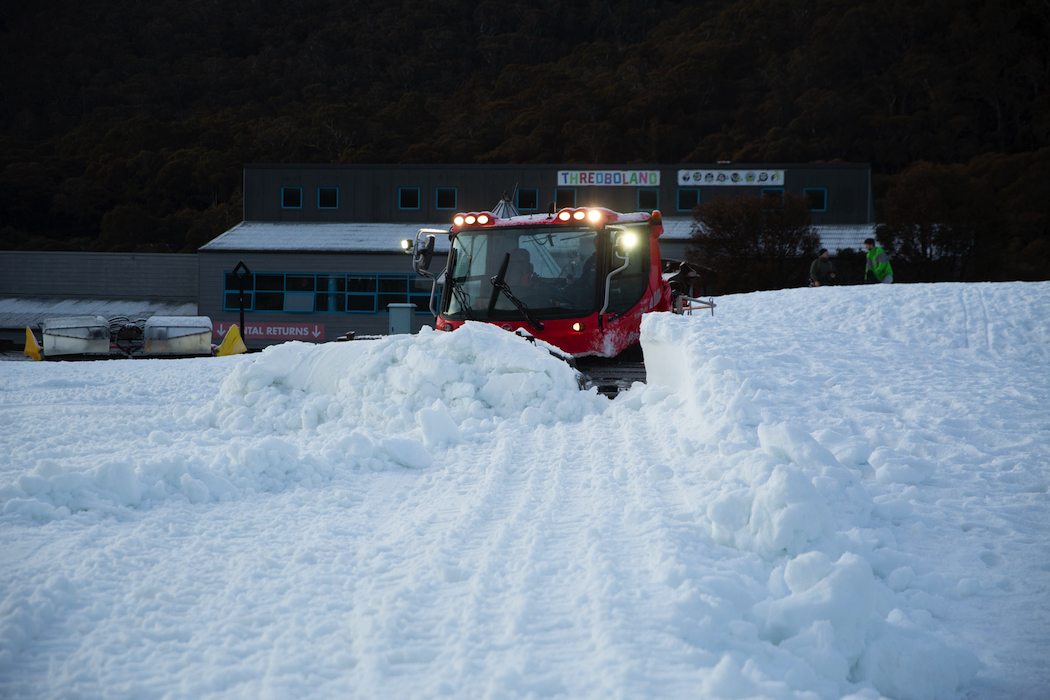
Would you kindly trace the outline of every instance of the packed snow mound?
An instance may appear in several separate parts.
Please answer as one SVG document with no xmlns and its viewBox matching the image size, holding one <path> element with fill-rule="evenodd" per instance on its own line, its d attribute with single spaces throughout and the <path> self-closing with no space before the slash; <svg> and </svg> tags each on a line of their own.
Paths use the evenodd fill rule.
<svg viewBox="0 0 1050 700">
<path fill-rule="evenodd" d="M 580 393 L 576 371 L 543 346 L 488 324 L 469 322 L 452 334 L 424 327 L 419 335 L 388 336 L 382 339 L 318 345 L 296 342 L 273 346 L 238 366 L 225 381 L 219 397 L 195 417 L 197 421 L 240 433 L 287 433 L 307 430 L 327 434 L 350 431 L 419 440 L 429 445 L 448 444 L 478 433 L 487 433 L 506 421 L 531 425 L 576 421 L 598 410 L 602 403 L 596 392 Z"/>
<path fill-rule="evenodd" d="M 746 322 L 758 329 L 787 327 L 814 334 L 855 336 L 875 341 L 904 344 L 939 350 L 965 350 L 1009 357 L 1032 355 L 1045 359 L 1050 358 L 1050 325 L 1044 322 L 1050 315 L 1050 282 L 1013 282 L 1009 283 L 958 283 L 869 285 L 846 287 L 801 288 L 727 296 L 719 299 L 714 318 L 716 323 L 746 314 Z"/>
<path fill-rule="evenodd" d="M 1050 326 L 1037 319 L 1050 317 L 1050 286 L 1043 284 L 1002 285 L 928 285 L 835 289 L 836 305 L 820 301 L 827 290 L 789 290 L 722 298 L 715 317 L 650 314 L 644 318 L 641 334 L 650 392 L 663 388 L 680 401 L 675 417 L 690 426 L 686 455 L 697 458 L 707 483 L 696 502 L 709 535 L 718 544 L 761 557 L 773 567 L 765 597 L 756 593 L 744 618 L 757 624 L 759 637 L 806 661 L 823 698 L 856 690 L 851 684 L 867 684 L 890 698 L 953 698 L 981 667 L 973 653 L 940 636 L 938 620 L 949 616 L 951 601 L 979 588 L 972 579 L 947 580 L 914 556 L 906 555 L 892 526 L 930 507 L 924 488 L 941 480 L 945 465 L 1001 462 L 999 449 L 982 454 L 973 445 L 985 443 L 986 426 L 1002 421 L 993 408 L 987 418 L 972 412 L 962 421 L 955 397 L 969 390 L 995 404 L 986 381 L 969 376 L 968 367 L 1001 367 L 1000 358 L 1043 363 L 1050 359 Z M 748 687 L 746 670 L 726 663 L 715 676 L 731 688 Z M 776 695 L 758 685 L 747 691 Z"/>
<path fill-rule="evenodd" d="M 1047 685 L 1044 541 L 1050 467 L 1047 398 L 1050 394 L 1050 283 L 803 289 L 722 297 L 715 315 L 649 314 L 641 330 L 649 380 L 611 400 L 578 389 L 573 371 L 538 345 L 489 326 L 319 346 L 291 343 L 243 357 L 94 363 L 8 363 L 0 377 L 0 516 L 8 554 L 0 575 L 0 696 L 131 695 L 177 687 L 196 697 L 336 697 L 351 688 L 362 697 L 672 697 L 909 700 L 1036 696 Z"/>
<path fill-rule="evenodd" d="M 424 328 L 419 335 L 389 336 L 381 339 L 316 345 L 296 341 L 267 348 L 264 352 L 237 358 L 215 398 L 202 406 L 173 408 L 168 425 L 149 431 L 138 459 L 119 453 L 87 466 L 72 460 L 43 459 L 0 490 L 3 512 L 47 520 L 85 511 L 113 513 L 171 499 L 200 503 L 228 501 L 259 492 L 278 492 L 294 485 L 318 485 L 344 470 L 424 469 L 434 464 L 434 454 L 499 431 L 531 429 L 560 422 L 572 423 L 599 412 L 609 402 L 595 391 L 581 392 L 575 370 L 541 344 L 487 324 L 469 323 L 452 334 Z"/>
</svg>

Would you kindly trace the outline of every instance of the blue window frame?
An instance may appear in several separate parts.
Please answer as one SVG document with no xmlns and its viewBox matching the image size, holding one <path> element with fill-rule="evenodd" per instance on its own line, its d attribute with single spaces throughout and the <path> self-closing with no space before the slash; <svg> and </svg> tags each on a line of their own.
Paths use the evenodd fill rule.
<svg viewBox="0 0 1050 700">
<path fill-rule="evenodd" d="M 414 188 L 410 187 L 399 188 L 398 195 L 398 208 L 404 210 L 418 210 L 420 207 L 420 190 L 418 187 Z"/>
<path fill-rule="evenodd" d="M 764 199 L 769 198 L 778 201 L 783 200 L 784 188 L 781 187 L 777 188 L 761 188 L 761 197 Z"/>
<path fill-rule="evenodd" d="M 638 188 L 637 193 L 637 211 L 652 211 L 659 208 L 659 190 L 656 188 Z"/>
<path fill-rule="evenodd" d="M 281 208 L 286 209 L 302 209 L 302 187 L 281 187 Z"/>
<path fill-rule="evenodd" d="M 807 188 L 803 190 L 803 195 L 807 200 L 812 211 L 826 211 L 827 207 L 827 192 L 826 188 Z"/>
<path fill-rule="evenodd" d="M 566 208 L 575 208 L 576 204 L 576 188 L 555 188 L 555 200 L 556 210 L 560 210 Z"/>
<path fill-rule="evenodd" d="M 435 189 L 435 208 L 442 210 L 452 210 L 457 208 L 457 189 L 453 187 L 439 187 Z"/>
<path fill-rule="evenodd" d="M 416 303 L 416 313 L 429 313 L 431 282 L 416 275 L 404 274 L 349 274 L 256 272 L 245 280 L 245 311 L 295 313 L 387 313 L 389 303 Z M 223 309 L 227 311 L 239 311 L 239 279 L 228 270 L 224 275 Z"/>
<path fill-rule="evenodd" d="M 317 205 L 318 209 L 338 209 L 339 203 L 339 189 L 336 187 L 319 187 L 317 192 L 318 198 Z"/>
<path fill-rule="evenodd" d="M 517 190 L 515 207 L 520 211 L 534 211 L 539 209 L 538 204 L 539 200 L 537 188 L 521 188 Z"/>
<path fill-rule="evenodd" d="M 679 188 L 677 192 L 677 211 L 692 211 L 699 203 L 699 188 Z"/>
</svg>

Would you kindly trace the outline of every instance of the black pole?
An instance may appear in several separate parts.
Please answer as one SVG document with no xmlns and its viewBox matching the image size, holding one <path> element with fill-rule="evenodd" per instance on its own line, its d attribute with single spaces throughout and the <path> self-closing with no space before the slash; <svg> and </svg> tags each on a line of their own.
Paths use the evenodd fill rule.
<svg viewBox="0 0 1050 700">
<path fill-rule="evenodd" d="M 242 338 L 246 337 L 246 331 L 244 325 L 245 289 L 247 282 L 251 275 L 250 269 L 240 260 L 233 271 L 238 280 L 239 296 L 239 329 Z"/>
</svg>

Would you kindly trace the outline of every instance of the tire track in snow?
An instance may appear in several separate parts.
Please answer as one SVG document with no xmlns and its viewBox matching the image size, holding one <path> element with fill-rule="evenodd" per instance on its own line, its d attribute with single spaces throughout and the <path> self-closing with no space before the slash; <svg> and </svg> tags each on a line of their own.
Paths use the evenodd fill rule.
<svg viewBox="0 0 1050 700">
<path fill-rule="evenodd" d="M 512 544 L 507 523 L 527 499 L 528 473 L 514 468 L 514 445 L 503 435 L 494 444 L 461 447 L 455 462 L 474 465 L 469 471 L 456 474 L 447 470 L 427 475 L 407 473 L 416 483 L 381 512 L 376 512 L 375 541 L 382 541 L 387 566 L 373 576 L 366 569 L 357 579 L 374 582 L 354 595 L 365 610 L 353 626 L 369 631 L 358 645 L 362 682 L 378 696 L 389 690 L 391 680 L 406 673 L 417 681 L 429 677 L 428 685 L 401 689 L 416 692 L 435 688 L 453 689 L 460 674 L 475 675 L 478 661 L 470 658 L 471 641 L 483 638 L 479 628 L 494 611 L 469 604 L 475 598 L 486 602 L 501 599 L 503 550 Z M 420 665 L 428 667 L 427 673 L 420 673 Z"/>
</svg>

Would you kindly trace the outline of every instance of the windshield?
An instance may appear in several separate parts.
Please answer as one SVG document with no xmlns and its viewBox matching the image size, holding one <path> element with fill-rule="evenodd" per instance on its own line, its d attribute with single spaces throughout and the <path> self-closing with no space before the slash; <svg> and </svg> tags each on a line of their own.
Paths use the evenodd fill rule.
<svg viewBox="0 0 1050 700">
<path fill-rule="evenodd" d="M 450 288 L 446 300 L 446 316 L 507 319 L 520 317 L 520 313 L 506 295 L 498 293 L 491 317 L 489 311 L 494 288 L 491 282 L 509 255 L 504 281 L 515 297 L 539 317 L 571 316 L 592 313 L 596 300 L 596 232 L 592 230 L 544 227 L 524 229 L 492 229 L 459 233 L 453 240 Z"/>
</svg>

